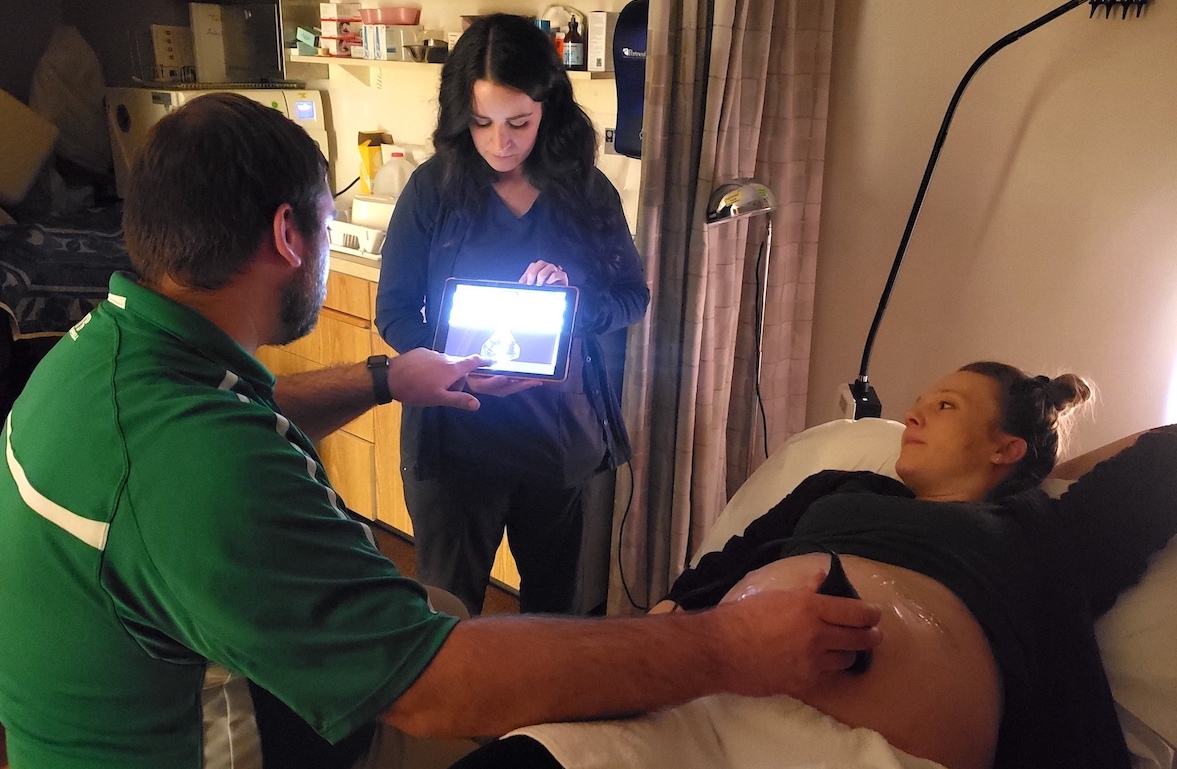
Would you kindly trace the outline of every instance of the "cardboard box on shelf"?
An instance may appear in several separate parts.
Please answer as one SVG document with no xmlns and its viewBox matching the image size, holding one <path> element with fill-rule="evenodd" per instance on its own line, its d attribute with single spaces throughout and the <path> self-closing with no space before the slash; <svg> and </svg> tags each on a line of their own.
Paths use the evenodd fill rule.
<svg viewBox="0 0 1177 769">
<path fill-rule="evenodd" d="M 593 72 L 614 72 L 613 53 L 613 37 L 618 13 L 607 11 L 593 11 L 589 13 L 587 28 L 587 70 Z"/>
<path fill-rule="evenodd" d="M 158 82 L 190 81 L 195 80 L 195 65 L 190 27 L 183 26 L 152 24 L 150 30 L 154 60 L 154 79 Z"/>
<path fill-rule="evenodd" d="M 316 47 L 319 36 L 314 30 L 303 27 L 298 27 L 296 34 L 296 38 L 298 42 L 312 47 Z"/>
<path fill-rule="evenodd" d="M 353 37 L 341 38 L 331 38 L 324 36 L 319 38 L 319 45 L 320 51 L 332 56 L 343 56 L 348 57 L 353 56 L 352 51 L 353 48 L 358 48 L 362 50 L 362 43 L 360 38 Z"/>
<path fill-rule="evenodd" d="M 381 131 L 360 131 L 357 136 L 357 143 L 360 160 L 360 194 L 372 194 L 372 184 L 377 172 L 383 163 L 383 156 L 382 145 L 392 145 L 393 141 L 391 134 Z"/>
<path fill-rule="evenodd" d="M 378 60 L 414 61 L 406 47 L 420 43 L 425 37 L 424 28 L 420 25 L 387 25 L 363 24 L 363 44 L 364 58 Z"/>
<path fill-rule="evenodd" d="M 321 36 L 334 38 L 355 37 L 359 37 L 362 24 L 360 22 L 349 20 L 335 20 L 323 19 L 321 22 Z"/>
<path fill-rule="evenodd" d="M 188 3 L 196 81 L 203 83 L 260 82 L 285 79 L 282 60 L 281 26 L 276 5 L 263 3 L 228 5 L 195 2 Z"/>
<path fill-rule="evenodd" d="M 351 21 L 361 21 L 360 9 L 361 3 L 320 3 L 320 17 L 322 20 Z"/>
</svg>

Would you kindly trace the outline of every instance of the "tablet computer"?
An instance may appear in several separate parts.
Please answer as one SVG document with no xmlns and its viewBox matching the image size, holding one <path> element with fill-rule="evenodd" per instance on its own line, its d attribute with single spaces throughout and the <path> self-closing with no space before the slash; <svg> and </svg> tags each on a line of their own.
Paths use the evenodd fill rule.
<svg viewBox="0 0 1177 769">
<path fill-rule="evenodd" d="M 450 356 L 461 357 L 477 354 L 494 361 L 491 365 L 479 368 L 478 372 L 516 377 L 563 381 L 566 377 L 579 289 L 565 286 L 531 286 L 520 283 L 451 278 L 445 282 L 434 345 L 434 349 Z"/>
</svg>

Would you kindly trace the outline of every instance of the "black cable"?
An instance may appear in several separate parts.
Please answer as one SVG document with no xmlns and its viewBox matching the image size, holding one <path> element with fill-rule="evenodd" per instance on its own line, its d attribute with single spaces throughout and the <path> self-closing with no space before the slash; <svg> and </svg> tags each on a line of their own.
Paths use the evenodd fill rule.
<svg viewBox="0 0 1177 769">
<path fill-rule="evenodd" d="M 755 328 L 754 332 L 756 356 L 755 361 L 755 394 L 762 423 L 763 445 L 765 459 L 769 458 L 767 420 L 761 390 L 762 332 L 761 318 L 764 310 L 761 304 L 762 295 L 761 280 L 761 265 L 764 259 L 767 246 L 767 238 L 761 242 L 755 267 L 756 273 L 755 281 L 754 316 Z"/>
<path fill-rule="evenodd" d="M 884 312 L 932 175 L 955 111 L 965 89 L 979 68 L 1000 50 L 1029 33 L 1071 10 L 1088 2 L 1088 0 L 1069 0 L 1066 3 L 1000 39 L 983 52 L 968 70 L 955 91 L 944 117 L 906 225 L 886 284 L 867 338 L 860 365 L 859 382 L 866 382 L 870 354 Z"/>
<path fill-rule="evenodd" d="M 360 181 L 360 177 L 357 176 L 354 180 L 341 190 L 337 192 L 333 193 L 332 197 L 336 198 L 346 192 L 357 183 Z"/>
<path fill-rule="evenodd" d="M 635 484 L 633 474 L 632 464 L 628 462 L 623 465 L 629 469 L 629 478 L 630 482 L 627 503 L 621 519 L 618 534 L 618 559 L 619 577 L 627 599 L 632 607 L 647 613 L 651 607 L 648 605 L 644 606 L 637 603 L 632 595 L 624 574 L 624 558 L 622 550 L 622 543 L 626 524 L 632 505 Z"/>
<path fill-rule="evenodd" d="M 767 238 L 760 244 L 756 265 L 754 310 L 756 361 L 755 393 L 760 413 L 764 438 L 764 449 L 765 459 L 769 456 L 767 444 L 768 438 L 766 415 L 761 391 L 760 363 L 762 354 L 761 345 L 762 341 L 760 320 L 763 310 L 761 306 L 761 266 L 766 254 L 767 246 Z M 632 466 L 627 462 L 630 472 L 630 484 L 627 504 L 622 516 L 618 534 L 618 557 L 619 577 L 624 591 L 631 606 L 642 611 L 649 611 L 650 606 L 641 606 L 634 599 L 624 575 L 624 560 L 622 556 L 622 545 L 627 519 L 631 509 L 634 490 Z"/>
</svg>

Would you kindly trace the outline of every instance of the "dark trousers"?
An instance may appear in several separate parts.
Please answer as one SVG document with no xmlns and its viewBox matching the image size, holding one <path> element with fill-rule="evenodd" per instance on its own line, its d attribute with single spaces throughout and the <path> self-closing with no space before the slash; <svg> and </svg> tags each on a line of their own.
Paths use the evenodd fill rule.
<svg viewBox="0 0 1177 769">
<path fill-rule="evenodd" d="M 449 768 L 452 769 L 563 769 L 563 767 L 542 744 L 529 737 L 523 736 L 511 736 L 490 743 L 468 754 Z"/>
<path fill-rule="evenodd" d="M 367 752 L 378 724 L 373 722 L 356 730 L 353 734 L 332 745 L 319 735 L 284 703 L 251 680 L 249 685 L 261 747 L 264 766 L 285 769 L 348 769 Z"/>
<path fill-rule="evenodd" d="M 570 613 L 576 593 L 583 517 L 581 486 L 570 489 L 538 485 L 528 480 L 455 470 L 425 481 L 412 478 L 412 470 L 404 472 L 405 498 L 414 529 L 418 581 L 445 589 L 458 597 L 472 614 L 480 614 L 495 555 L 504 531 L 520 573 L 520 611 L 526 613 Z"/>
</svg>

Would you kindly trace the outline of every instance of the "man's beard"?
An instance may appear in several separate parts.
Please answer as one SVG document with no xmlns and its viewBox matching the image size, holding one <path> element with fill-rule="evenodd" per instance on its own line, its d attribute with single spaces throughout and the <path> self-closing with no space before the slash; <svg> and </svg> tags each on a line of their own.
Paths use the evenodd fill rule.
<svg viewBox="0 0 1177 769">
<path fill-rule="evenodd" d="M 306 336 L 313 330 L 317 322 L 319 313 L 326 296 L 326 274 L 325 265 L 326 257 L 321 249 L 316 248 L 314 257 L 307 259 L 283 289 L 280 304 L 280 321 L 275 344 L 284 345 Z"/>
</svg>

